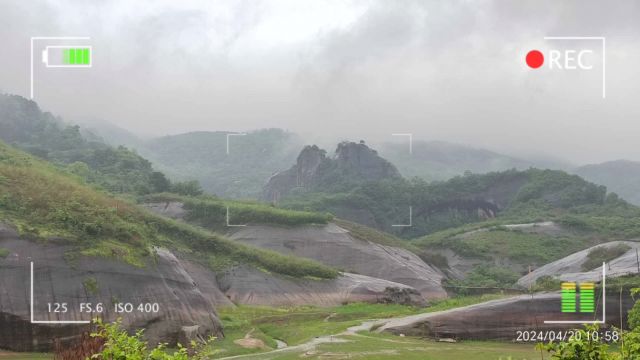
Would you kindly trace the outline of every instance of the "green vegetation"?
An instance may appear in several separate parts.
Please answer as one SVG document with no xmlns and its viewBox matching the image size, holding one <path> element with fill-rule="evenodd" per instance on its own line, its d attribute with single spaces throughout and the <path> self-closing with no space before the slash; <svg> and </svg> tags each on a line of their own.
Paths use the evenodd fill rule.
<svg viewBox="0 0 640 360">
<path fill-rule="evenodd" d="M 636 274 L 628 275 L 610 278 L 607 279 L 606 286 L 609 289 L 617 289 L 621 288 L 625 289 L 640 288 L 640 275 Z"/>
<path fill-rule="evenodd" d="M 188 213 L 186 220 L 206 227 L 215 229 L 224 227 L 226 223 L 227 210 L 228 208 L 230 222 L 237 224 L 255 223 L 293 226 L 307 224 L 325 224 L 333 218 L 330 214 L 326 214 L 281 209 L 261 203 L 222 200 L 213 196 L 202 196 L 196 197 L 182 196 L 166 193 L 149 195 L 141 198 L 140 202 L 164 202 L 175 201 L 183 203 Z"/>
<path fill-rule="evenodd" d="M 432 247 L 444 247 L 449 248 L 464 256 L 483 259 L 491 259 L 496 258 L 512 260 L 519 263 L 536 265 L 540 266 L 565 256 L 589 246 L 593 240 L 585 237 L 574 235 L 553 236 L 539 233 L 527 232 L 498 226 L 486 229 L 481 229 L 462 235 L 447 237 L 436 234 L 422 238 L 417 243 L 426 248 Z"/>
<path fill-rule="evenodd" d="M 83 283 L 84 288 L 87 293 L 92 295 L 96 295 L 99 291 L 97 279 L 93 277 L 89 277 L 84 280 Z"/>
<path fill-rule="evenodd" d="M 76 246 L 78 252 L 87 255 L 108 256 L 125 260 L 139 266 L 151 261 L 151 246 L 161 245 L 190 252 L 195 256 L 207 257 L 212 254 L 220 258 L 228 259 L 230 263 L 246 263 L 276 273 L 298 277 L 334 278 L 338 271 L 313 261 L 285 256 L 274 252 L 257 249 L 234 242 L 223 237 L 183 223 L 169 220 L 146 211 L 124 200 L 112 197 L 90 188 L 46 163 L 0 143 L 0 218 L 13 224 L 23 236 L 45 240 L 54 237 L 61 238 Z"/>
<path fill-rule="evenodd" d="M 611 217 L 627 216 L 628 221 L 638 221 L 629 215 L 638 215 L 639 210 L 616 198 L 606 197 L 606 191 L 604 187 L 589 183 L 578 177 L 561 171 L 530 169 L 525 171 L 512 170 L 483 174 L 466 173 L 446 181 L 429 183 L 419 179 L 392 179 L 362 184 L 340 192 L 325 193 L 319 192 L 295 193 L 281 200 L 282 207 L 318 211 L 328 211 L 343 217 L 351 211 L 367 209 L 377 228 L 387 230 L 405 238 L 413 238 L 474 223 L 481 223 L 496 216 L 497 223 L 530 222 L 543 219 L 562 219 L 567 215 L 592 215 L 598 210 L 598 216 Z M 407 204 L 412 204 L 412 226 L 398 229 L 390 225 L 404 223 L 407 219 Z M 605 206 L 614 213 L 604 211 Z M 611 225 L 612 229 L 620 228 Z"/>
<path fill-rule="evenodd" d="M 223 308 L 218 310 L 225 329 L 225 338 L 215 345 L 226 356 L 259 351 L 261 349 L 247 349 L 235 344 L 234 340 L 242 338 L 251 331 L 252 337 L 262 339 L 268 347 L 275 348 L 275 339 L 283 341 L 290 346 L 303 343 L 315 337 L 339 333 L 367 319 L 384 318 L 415 314 L 425 310 L 423 309 L 400 305 L 354 303 L 342 306 L 327 308 L 322 308 L 307 306 L 282 308 L 247 306 L 240 306 L 233 308 Z"/>
<path fill-rule="evenodd" d="M 300 352 L 285 353 L 276 357 L 257 356 L 252 359 L 268 359 L 289 360 L 299 359 L 303 356 L 307 359 L 346 358 L 357 358 L 371 360 L 387 360 L 391 359 L 414 360 L 440 360 L 463 359 L 483 360 L 510 359 L 540 359 L 540 354 L 529 344 L 521 344 L 490 342 L 481 342 L 471 341 L 452 344 L 432 341 L 414 337 L 406 337 L 400 338 L 394 335 L 381 333 L 360 332 L 356 334 L 344 337 L 348 342 L 325 343 L 318 346 L 317 350 L 307 355 Z"/>
<path fill-rule="evenodd" d="M 489 265 L 487 264 L 476 265 L 473 270 L 469 272 L 463 280 L 450 280 L 446 281 L 446 286 L 453 288 L 454 292 L 460 294 L 464 294 L 468 293 L 468 289 L 481 287 L 490 289 L 493 288 L 497 289 L 502 288 L 511 288 L 521 275 L 507 268 Z"/>
<path fill-rule="evenodd" d="M 230 356 L 264 351 L 275 347 L 275 339 L 283 341 L 289 346 L 296 345 L 306 342 L 315 337 L 339 334 L 348 328 L 357 325 L 367 320 L 406 316 L 426 312 L 440 311 L 474 304 L 503 297 L 499 295 L 484 295 L 451 298 L 437 302 L 426 308 L 420 308 L 402 305 L 390 304 L 378 304 L 354 303 L 335 307 L 323 308 L 307 306 L 280 308 L 251 306 L 240 306 L 233 308 L 221 308 L 218 312 L 225 329 L 225 338 L 219 341 L 213 346 L 220 351 L 220 356 Z M 251 331 L 251 337 L 262 340 L 268 348 L 264 349 L 247 349 L 233 342 L 244 337 Z"/>
<path fill-rule="evenodd" d="M 8 249 L 0 247 L 0 258 L 6 258 L 10 253 L 10 251 Z"/>
<path fill-rule="evenodd" d="M 597 247 L 589 251 L 587 256 L 587 260 L 581 266 L 583 271 L 589 271 L 602 266 L 602 262 L 608 262 L 625 254 L 631 248 L 625 244 L 616 244 L 618 245 L 606 247 L 604 246 Z"/>
<path fill-rule="evenodd" d="M 546 291 L 557 291 L 561 286 L 562 281 L 554 278 L 551 276 L 546 275 L 538 278 L 535 283 L 531 288 L 531 292 Z"/>
<path fill-rule="evenodd" d="M 488 301 L 500 299 L 505 297 L 505 295 L 498 293 L 493 294 L 473 295 L 467 295 L 457 296 L 437 301 L 432 302 L 431 306 L 426 309 L 425 312 L 431 312 L 442 311 L 460 307 L 472 305 Z"/>
<path fill-rule="evenodd" d="M 216 338 L 211 337 L 204 343 L 193 341 L 186 348 L 182 344 L 178 344 L 178 349 L 172 352 L 167 349 L 167 344 L 160 344 L 155 347 L 151 347 L 147 342 L 143 340 L 143 330 L 137 331 L 134 335 L 130 335 L 122 328 L 120 320 L 110 324 L 104 324 L 98 318 L 95 322 L 98 328 L 97 331 L 91 334 L 93 340 L 87 340 L 90 342 L 98 342 L 104 344 L 97 353 L 90 354 L 92 359 L 120 359 L 143 360 L 203 360 L 208 359 L 214 354 L 214 350 L 210 348 Z"/>
<path fill-rule="evenodd" d="M 171 183 L 163 173 L 154 170 L 150 162 L 133 151 L 122 146 L 114 147 L 106 144 L 98 137 L 90 133 L 82 133 L 80 127 L 65 124 L 61 119 L 40 110 L 36 103 L 19 96 L 0 94 L 0 139 L 13 146 L 52 163 L 86 182 L 115 193 L 142 194 L 167 191 L 173 191 L 184 194 L 193 195 L 201 191 L 197 182 Z"/>
<path fill-rule="evenodd" d="M 388 233 L 384 232 L 353 222 L 341 219 L 335 219 L 332 221 L 339 226 L 349 231 L 352 236 L 356 238 L 373 242 L 378 244 L 403 248 L 413 252 L 417 254 L 421 254 L 421 250 L 410 243 L 402 239 L 400 239 Z"/>
</svg>

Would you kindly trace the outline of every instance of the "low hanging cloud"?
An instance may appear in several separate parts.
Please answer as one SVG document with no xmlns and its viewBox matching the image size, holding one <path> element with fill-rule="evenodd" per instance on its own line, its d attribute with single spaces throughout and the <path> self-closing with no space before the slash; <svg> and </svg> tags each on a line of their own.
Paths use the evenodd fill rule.
<svg viewBox="0 0 640 360">
<path fill-rule="evenodd" d="M 29 92 L 29 36 L 91 36 L 94 49 L 94 67 L 89 70 L 45 69 L 36 61 L 35 99 L 45 108 L 70 119 L 100 118 L 137 132 L 157 135 L 198 130 L 244 130 L 280 126 L 312 137 L 391 140 L 390 133 L 413 133 L 415 139 L 436 139 L 481 146 L 516 154 L 529 153 L 548 154 L 578 162 L 592 162 L 618 158 L 639 159 L 640 106 L 635 98 L 640 89 L 637 65 L 640 54 L 640 5 L 634 1 L 619 1 L 604 7 L 597 1 L 351 1 L 300 2 L 292 1 L 46 1 L 30 2 L 7 0 L 0 2 L 0 36 L 5 56 L 0 58 L 0 90 L 27 96 Z M 522 60 L 528 49 L 575 46 L 564 42 L 552 45 L 542 37 L 552 35 L 607 36 L 607 99 L 601 99 L 601 65 L 596 56 L 593 71 L 556 72 L 528 69 Z M 597 44 L 580 44 L 594 49 L 594 54 L 601 55 Z"/>
</svg>

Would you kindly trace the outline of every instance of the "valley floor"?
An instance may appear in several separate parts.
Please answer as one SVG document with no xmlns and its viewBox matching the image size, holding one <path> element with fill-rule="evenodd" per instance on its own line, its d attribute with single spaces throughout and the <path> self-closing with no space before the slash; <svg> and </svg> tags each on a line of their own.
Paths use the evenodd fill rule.
<svg viewBox="0 0 640 360">
<path fill-rule="evenodd" d="M 311 359 L 372 359 L 433 360 L 467 359 L 480 360 L 526 360 L 541 359 L 541 354 L 535 350 L 533 344 L 514 344 L 491 342 L 476 342 L 444 343 L 409 337 L 402 337 L 386 334 L 377 334 L 364 331 L 353 335 L 337 337 L 334 342 L 320 344 L 311 350 L 258 354 L 242 357 L 246 359 L 298 359 L 302 358 Z M 545 353 L 543 360 L 549 358 Z"/>
<path fill-rule="evenodd" d="M 440 311 L 500 298 L 501 294 L 455 298 L 442 301 L 428 308 L 418 308 L 396 305 L 351 304 L 332 308 L 298 307 L 294 308 L 241 307 L 221 309 L 220 317 L 225 325 L 225 339 L 215 344 L 218 359 L 297 359 L 301 358 L 320 359 L 351 359 L 355 358 L 370 359 L 447 359 L 460 358 L 486 360 L 509 359 L 513 360 L 540 359 L 542 355 L 534 350 L 534 344 L 520 344 L 474 341 L 454 343 L 437 342 L 413 337 L 401 337 L 384 333 L 376 333 L 368 331 L 379 321 L 371 319 L 386 319 L 413 315 L 426 312 Z"/>
<path fill-rule="evenodd" d="M 216 359 L 298 359 L 302 358 L 317 359 L 419 359 L 438 360 L 442 359 L 507 360 L 541 359 L 541 354 L 534 349 L 534 344 L 521 344 L 469 341 L 454 343 L 439 342 L 413 337 L 402 337 L 385 333 L 377 333 L 368 331 L 379 321 L 374 319 L 387 319 L 445 310 L 501 298 L 504 295 L 484 295 L 453 298 L 438 302 L 427 308 L 419 308 L 407 306 L 357 303 L 328 308 L 308 307 L 294 307 L 286 308 L 243 306 L 219 309 L 219 316 L 225 327 L 225 338 L 215 342 Z M 52 359 L 52 355 L 8 353 L 0 351 L 0 360 Z"/>
</svg>

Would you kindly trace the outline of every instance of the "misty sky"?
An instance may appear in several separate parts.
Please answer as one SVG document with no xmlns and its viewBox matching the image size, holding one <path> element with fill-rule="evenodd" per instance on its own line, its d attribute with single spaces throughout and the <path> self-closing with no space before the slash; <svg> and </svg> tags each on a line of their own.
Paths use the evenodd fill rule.
<svg viewBox="0 0 640 360">
<path fill-rule="evenodd" d="M 243 131 L 276 126 L 306 135 L 348 139 L 392 140 L 391 133 L 413 133 L 415 139 L 442 140 L 478 146 L 513 154 L 548 154 L 580 163 L 626 158 L 640 161 L 640 2 L 632 1 L 347 1 L 126 1 L 42 1 L 0 0 L 0 91 L 29 96 L 29 40 L 31 36 L 90 36 L 94 52 L 92 69 L 46 69 L 38 60 L 43 45 L 71 44 L 66 42 L 42 42 L 36 47 L 35 99 L 42 107 L 68 119 L 99 118 L 141 134 L 159 135 L 197 130 Z M 531 70 L 524 64 L 525 53 L 534 48 L 546 52 L 552 49 L 589 49 L 595 52 L 588 60 L 593 70 L 562 71 L 545 68 Z M 602 99 L 602 50 L 599 41 L 544 41 L 543 36 L 606 36 L 607 49 L 606 63 L 607 99 Z"/>
</svg>

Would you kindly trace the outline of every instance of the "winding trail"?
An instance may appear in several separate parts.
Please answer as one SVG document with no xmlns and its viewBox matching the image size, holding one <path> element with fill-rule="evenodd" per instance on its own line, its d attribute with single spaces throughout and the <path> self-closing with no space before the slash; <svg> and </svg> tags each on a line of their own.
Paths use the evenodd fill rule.
<svg viewBox="0 0 640 360">
<path fill-rule="evenodd" d="M 488 305 L 497 305 L 507 301 L 511 301 L 519 296 L 508 297 L 455 308 L 441 311 L 430 312 L 413 315 L 374 320 L 367 320 L 358 325 L 353 326 L 340 333 L 331 335 L 316 337 L 302 344 L 280 348 L 266 352 L 231 356 L 220 358 L 220 360 L 224 359 L 259 358 L 269 358 L 273 355 L 285 352 L 293 351 L 306 352 L 315 350 L 316 346 L 325 343 L 343 343 L 352 341 L 341 337 L 348 336 L 368 337 L 367 335 L 357 334 L 361 331 L 369 331 L 375 326 L 376 332 L 380 332 L 388 328 L 407 324 L 439 314 L 473 308 Z M 398 343 L 405 343 L 399 338 L 398 340 L 384 339 L 378 339 L 381 341 L 386 341 Z"/>
<path fill-rule="evenodd" d="M 353 326 L 338 334 L 316 337 L 302 344 L 280 348 L 266 352 L 232 356 L 220 358 L 220 360 L 227 359 L 237 359 L 253 357 L 268 357 L 279 353 L 293 351 L 307 352 L 315 349 L 317 345 L 325 343 L 341 343 L 348 342 L 351 341 L 340 337 L 344 336 L 358 336 L 357 332 L 364 330 L 369 330 L 376 323 L 381 320 L 371 320 L 369 321 L 365 321 L 359 325 Z"/>
</svg>

